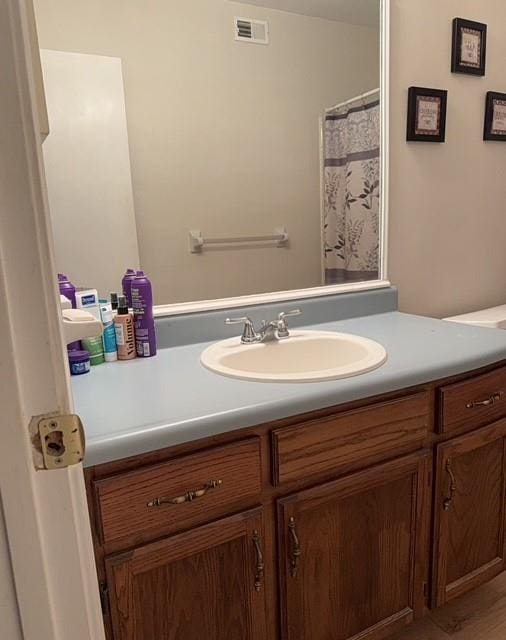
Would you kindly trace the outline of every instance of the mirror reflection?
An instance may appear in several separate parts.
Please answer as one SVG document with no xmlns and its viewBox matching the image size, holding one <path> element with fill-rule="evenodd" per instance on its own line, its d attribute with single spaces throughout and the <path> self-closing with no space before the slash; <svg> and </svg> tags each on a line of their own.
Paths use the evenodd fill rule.
<svg viewBox="0 0 506 640">
<path fill-rule="evenodd" d="M 218 0 L 35 0 L 35 5 L 51 131 L 43 146 L 58 271 L 67 274 L 76 286 L 97 288 L 102 298 L 121 290 L 121 280 L 127 268 L 143 269 L 153 284 L 155 304 L 196 301 L 378 279 L 380 255 L 380 0 L 251 0 L 247 3 Z"/>
</svg>

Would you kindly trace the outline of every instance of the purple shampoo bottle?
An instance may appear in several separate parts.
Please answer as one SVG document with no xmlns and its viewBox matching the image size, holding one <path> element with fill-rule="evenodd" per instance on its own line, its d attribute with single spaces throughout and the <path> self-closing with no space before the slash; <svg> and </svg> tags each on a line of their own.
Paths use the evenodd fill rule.
<svg viewBox="0 0 506 640">
<path fill-rule="evenodd" d="M 76 308 L 76 288 L 70 281 L 66 275 L 59 273 L 58 276 L 58 281 L 60 294 L 66 297 L 72 304 L 72 308 Z"/>
<path fill-rule="evenodd" d="M 156 338 L 153 311 L 153 303 L 152 288 L 149 279 L 145 276 L 143 271 L 137 271 L 136 276 L 132 283 L 131 289 L 132 293 L 132 303 L 134 319 L 136 340 L 136 349 L 138 357 L 150 357 L 156 355 Z"/>
<path fill-rule="evenodd" d="M 132 296 L 131 289 L 133 281 L 136 277 L 136 273 L 134 269 L 128 268 L 122 279 L 122 290 L 127 302 L 128 307 L 132 309 Z"/>
<path fill-rule="evenodd" d="M 64 274 L 58 273 L 58 281 L 60 294 L 65 297 L 71 302 L 72 308 L 76 308 L 76 288 L 71 282 L 68 277 Z M 77 351 L 81 350 L 81 341 L 75 341 L 67 345 L 67 351 Z"/>
</svg>

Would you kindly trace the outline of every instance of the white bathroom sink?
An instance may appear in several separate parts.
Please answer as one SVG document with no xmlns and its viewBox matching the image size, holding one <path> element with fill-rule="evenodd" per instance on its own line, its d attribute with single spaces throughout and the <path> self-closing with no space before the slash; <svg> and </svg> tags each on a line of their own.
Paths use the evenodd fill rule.
<svg viewBox="0 0 506 640">
<path fill-rule="evenodd" d="M 263 343 L 241 344 L 239 336 L 216 343 L 205 349 L 201 356 L 201 362 L 207 368 L 219 374 L 239 379 L 270 382 L 307 382 L 331 380 L 354 376 L 371 371 L 381 366 L 387 360 L 387 354 L 383 346 L 373 340 L 350 334 L 315 331 L 292 330 L 288 339 Z"/>
</svg>

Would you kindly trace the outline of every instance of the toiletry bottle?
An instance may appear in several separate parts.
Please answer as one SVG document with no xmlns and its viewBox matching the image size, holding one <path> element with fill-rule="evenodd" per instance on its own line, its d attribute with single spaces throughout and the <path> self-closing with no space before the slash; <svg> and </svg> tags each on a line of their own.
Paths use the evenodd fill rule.
<svg viewBox="0 0 506 640">
<path fill-rule="evenodd" d="M 83 349 L 87 351 L 89 355 L 90 359 L 90 364 L 93 366 L 101 364 L 105 362 L 103 346 L 102 336 L 94 336 L 96 337 L 86 338 L 81 341 Z"/>
<path fill-rule="evenodd" d="M 132 298 L 131 289 L 132 283 L 135 277 L 136 277 L 136 273 L 134 269 L 128 268 L 122 279 L 122 287 L 123 295 L 126 297 L 128 308 L 132 308 Z"/>
<path fill-rule="evenodd" d="M 82 288 L 76 289 L 76 304 L 77 308 L 85 310 L 92 314 L 99 320 L 101 319 L 100 312 L 100 305 L 98 293 L 96 289 Z"/>
<path fill-rule="evenodd" d="M 136 347 L 138 357 L 150 357 L 156 355 L 156 338 L 153 311 L 153 301 L 151 284 L 149 280 L 142 271 L 137 271 L 136 276 L 132 283 L 132 299 L 133 313 L 135 325 Z"/>
<path fill-rule="evenodd" d="M 111 292 L 110 295 L 110 301 L 111 307 L 113 311 L 116 311 L 118 307 L 118 294 L 115 292 Z"/>
<path fill-rule="evenodd" d="M 118 360 L 128 360 L 136 357 L 134 326 L 133 316 L 129 312 L 125 296 L 118 296 L 118 307 L 117 314 L 114 318 L 114 323 L 116 334 Z"/>
<path fill-rule="evenodd" d="M 90 372 L 90 357 L 87 351 L 83 350 L 75 350 L 68 353 L 70 371 L 71 375 L 82 375 Z"/>
<path fill-rule="evenodd" d="M 58 276 L 58 281 L 60 294 L 66 297 L 72 304 L 72 308 L 76 308 L 76 288 L 70 281 L 66 275 L 59 273 Z"/>
<path fill-rule="evenodd" d="M 107 303 L 101 305 L 100 309 L 102 322 L 104 326 L 103 337 L 102 335 L 105 361 L 108 362 L 113 362 L 118 360 L 116 338 L 116 332 L 113 320 L 113 314 L 111 305 Z"/>
<path fill-rule="evenodd" d="M 64 296 L 71 302 L 72 308 L 76 309 L 76 288 L 68 278 L 65 274 L 58 273 L 58 281 L 60 294 Z M 72 351 L 81 350 L 81 341 L 75 341 L 67 345 L 67 350 Z"/>
<path fill-rule="evenodd" d="M 101 321 L 101 317 L 100 310 L 98 293 L 96 289 L 78 289 L 76 292 L 76 300 L 77 308 L 85 310 L 93 315 L 97 320 Z M 102 335 L 86 338 L 81 341 L 82 347 L 89 353 L 91 366 L 94 366 L 105 362 L 103 346 Z"/>
</svg>

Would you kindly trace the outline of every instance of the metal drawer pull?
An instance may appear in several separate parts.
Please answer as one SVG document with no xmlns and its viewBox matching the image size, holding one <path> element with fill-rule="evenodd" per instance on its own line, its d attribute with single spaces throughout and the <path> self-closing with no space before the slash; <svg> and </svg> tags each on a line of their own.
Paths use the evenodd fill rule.
<svg viewBox="0 0 506 640">
<path fill-rule="evenodd" d="M 296 523 L 294 517 L 289 517 L 288 527 L 291 540 L 290 569 L 291 577 L 297 577 L 299 565 L 299 560 L 302 552 L 301 551 L 299 538 L 296 529 Z"/>
<path fill-rule="evenodd" d="M 493 394 L 487 399 L 482 401 L 476 401 L 470 402 L 466 404 L 466 408 L 484 407 L 491 406 L 501 399 L 502 392 L 497 392 Z"/>
<path fill-rule="evenodd" d="M 261 591 L 262 586 L 264 577 L 264 570 L 265 566 L 264 562 L 260 535 L 258 531 L 254 529 L 253 536 L 253 542 L 255 547 L 256 555 L 256 567 L 255 580 L 254 585 L 257 592 Z"/>
<path fill-rule="evenodd" d="M 446 471 L 450 478 L 449 496 L 444 499 L 443 503 L 443 507 L 444 511 L 448 511 L 452 503 L 457 489 L 456 484 L 456 480 L 451 467 L 451 459 L 447 459 L 445 467 Z"/>
<path fill-rule="evenodd" d="M 156 498 L 146 504 L 149 507 L 159 507 L 168 504 L 177 505 L 190 502 L 205 495 L 210 491 L 222 485 L 222 480 L 212 480 L 205 484 L 202 488 L 188 491 L 183 495 L 171 498 L 164 497 Z"/>
</svg>

